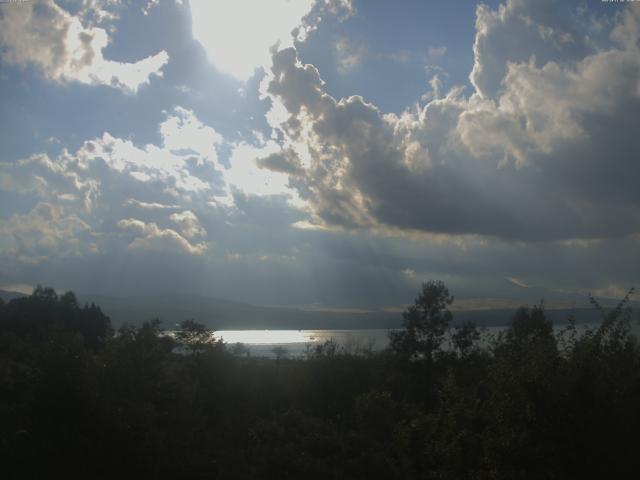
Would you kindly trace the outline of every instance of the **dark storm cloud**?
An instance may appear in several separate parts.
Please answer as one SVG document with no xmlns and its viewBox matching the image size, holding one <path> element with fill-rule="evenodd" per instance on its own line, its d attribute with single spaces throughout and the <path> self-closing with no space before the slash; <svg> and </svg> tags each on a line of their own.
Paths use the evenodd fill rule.
<svg viewBox="0 0 640 480">
<path fill-rule="evenodd" d="M 640 139 L 634 132 L 634 118 L 640 116 L 640 56 L 638 50 L 640 7 L 629 7 L 611 33 L 618 45 L 585 55 L 585 48 L 572 48 L 569 56 L 559 47 L 543 55 L 544 62 L 510 63 L 521 58 L 513 52 L 496 53 L 502 68 L 483 63 L 485 55 L 477 55 L 472 79 L 478 80 L 490 70 L 501 79 L 499 92 L 492 87 L 465 98 L 459 89 L 398 116 L 383 113 L 357 95 L 337 101 L 326 93 L 317 68 L 299 62 L 293 49 L 276 52 L 265 92 L 289 114 L 271 124 L 285 135 L 291 145 L 304 146 L 309 152 L 304 171 L 291 172 L 291 183 L 310 204 L 319 224 L 352 228 L 390 228 L 450 234 L 475 234 L 530 241 L 616 237 L 640 232 L 638 190 L 631 179 L 638 178 Z M 501 13 L 480 9 L 478 38 L 514 36 L 523 20 L 537 36 L 540 44 L 576 43 L 576 33 L 562 23 L 542 24 L 550 15 L 531 6 L 531 17 L 523 18 L 524 3 L 511 1 Z M 522 56 L 534 48 L 528 42 Z M 481 42 L 480 51 L 492 46 Z M 496 94 L 496 101 L 484 98 Z M 485 78 L 486 85 L 497 82 Z"/>
</svg>

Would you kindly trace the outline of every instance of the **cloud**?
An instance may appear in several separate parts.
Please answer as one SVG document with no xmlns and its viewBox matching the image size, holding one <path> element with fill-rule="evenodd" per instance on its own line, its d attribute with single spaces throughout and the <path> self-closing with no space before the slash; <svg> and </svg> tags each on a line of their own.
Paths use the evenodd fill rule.
<svg viewBox="0 0 640 480">
<path fill-rule="evenodd" d="M 342 73 L 347 73 L 354 69 L 361 64 L 367 52 L 366 48 L 362 45 L 354 43 L 346 37 L 342 37 L 335 41 L 333 45 L 335 55 L 337 63 L 338 71 Z"/>
<path fill-rule="evenodd" d="M 622 286 L 620 285 L 610 284 L 603 287 L 596 289 L 591 293 L 597 298 L 599 297 L 604 298 L 622 299 L 628 294 L 630 290 L 630 286 Z"/>
<path fill-rule="evenodd" d="M 289 187 L 289 178 L 287 174 L 296 170 L 298 161 L 296 155 L 291 151 L 281 151 L 279 144 L 270 140 L 263 145 L 257 146 L 242 142 L 235 145 L 229 158 L 230 167 L 224 171 L 224 176 L 228 186 L 227 195 L 232 196 L 234 190 L 243 193 L 263 196 L 268 195 L 285 195 L 298 198 L 296 190 Z"/>
<path fill-rule="evenodd" d="M 181 232 L 186 238 L 202 237 L 206 235 L 206 230 L 201 226 L 197 217 L 194 213 L 188 210 L 179 213 L 175 213 L 170 216 L 170 220 L 180 226 Z"/>
<path fill-rule="evenodd" d="M 529 285 L 520 279 L 515 277 L 506 277 L 504 278 L 512 284 L 522 288 L 529 288 Z"/>
<path fill-rule="evenodd" d="M 161 210 L 170 209 L 176 209 L 180 208 L 179 205 L 168 205 L 156 202 L 144 202 L 133 198 L 129 198 L 123 205 L 130 206 L 134 206 L 141 209 L 148 210 L 153 210 L 157 209 Z"/>
<path fill-rule="evenodd" d="M 483 4 L 478 5 L 476 12 L 476 35 L 473 48 L 475 61 L 470 80 L 481 97 L 495 99 L 498 95 L 504 77 L 510 63 L 529 62 L 533 57 L 535 65 L 541 66 L 551 62 L 571 62 L 585 57 L 591 51 L 586 36 L 580 32 L 578 23 L 572 23 L 569 16 L 559 15 L 556 0 L 529 1 L 519 0 L 509 0 L 495 10 Z"/>
<path fill-rule="evenodd" d="M 217 155 L 215 147 L 221 144 L 223 140 L 222 136 L 211 127 L 205 125 L 197 119 L 193 111 L 177 106 L 173 111 L 160 126 L 160 133 L 162 137 L 164 147 L 174 153 L 181 155 L 192 153 L 196 155 L 199 163 L 208 162 L 217 165 L 218 161 Z"/>
<path fill-rule="evenodd" d="M 77 14 L 77 15 L 82 18 L 89 24 L 102 24 L 112 22 L 120 18 L 120 9 L 122 6 L 122 0 L 81 0 Z"/>
<path fill-rule="evenodd" d="M 429 47 L 427 55 L 419 51 L 404 50 L 392 51 L 373 51 L 361 40 L 354 40 L 343 36 L 336 39 L 332 44 L 334 57 L 337 65 L 337 71 L 342 74 L 347 74 L 357 68 L 366 60 L 372 59 L 378 61 L 393 62 L 402 64 L 406 64 L 410 62 L 422 63 L 429 62 L 445 54 L 447 50 L 446 46 L 433 47 Z M 428 65 L 427 69 L 443 70 L 439 66 Z"/>
<path fill-rule="evenodd" d="M 343 22 L 353 16 L 357 13 L 352 0 L 315 0 L 313 7 L 306 16 L 303 17 L 299 25 L 292 30 L 292 34 L 297 42 L 304 42 L 311 33 L 318 29 L 320 23 L 325 16 L 330 15 L 336 18 L 339 22 Z M 279 48 L 286 48 L 289 44 L 281 44 Z"/>
<path fill-rule="evenodd" d="M 401 271 L 401 273 L 402 275 L 409 279 L 413 279 L 416 277 L 416 273 L 415 270 L 408 268 L 406 268 Z"/>
<path fill-rule="evenodd" d="M 319 12 L 321 13 L 326 11 L 337 17 L 339 21 L 344 21 L 356 14 L 356 10 L 353 4 L 352 0 L 320 0 L 317 5 Z"/>
<path fill-rule="evenodd" d="M 399 115 L 386 114 L 357 95 L 337 100 L 326 93 L 319 71 L 312 65 L 300 62 L 293 48 L 274 52 L 271 70 L 262 85 L 263 94 L 273 101 L 268 119 L 276 132 L 284 138 L 284 147 L 297 153 L 302 168 L 289 172 L 290 182 L 310 208 L 313 222 L 326 227 L 405 232 L 417 231 L 453 235 L 478 235 L 525 241 L 607 238 L 640 232 L 639 193 L 634 181 L 640 174 L 634 152 L 640 151 L 640 140 L 634 132 L 634 120 L 640 112 L 640 57 L 637 46 L 637 29 L 640 7 L 628 7 L 611 32 L 617 42 L 587 54 L 574 25 L 553 21 L 548 5 L 511 2 L 496 11 L 481 6 L 478 11 L 475 66 L 472 78 L 477 90 L 467 97 L 459 86 Z M 498 38 L 507 33 L 515 39 L 507 49 Z M 537 46 L 544 54 L 531 60 Z M 535 38 L 533 46 L 521 40 Z"/>
<path fill-rule="evenodd" d="M 207 245 L 203 242 L 192 244 L 185 238 L 174 230 L 168 228 L 164 229 L 160 228 L 156 223 L 147 223 L 137 219 L 130 218 L 120 220 L 117 225 L 122 229 L 131 231 L 136 236 L 129 245 L 129 249 L 156 250 L 164 251 L 165 250 L 177 249 L 192 255 L 201 255 L 207 251 Z"/>
<path fill-rule="evenodd" d="M 428 57 L 432 58 L 439 57 L 443 56 L 447 51 L 447 47 L 445 46 L 438 46 L 436 47 L 429 47 L 427 53 L 428 51 Z"/>
<path fill-rule="evenodd" d="M 53 159 L 44 153 L 34 154 L 27 158 L 14 163 L 8 163 L 0 162 L 0 186 L 1 190 L 23 193 L 36 193 L 39 199 L 48 202 L 55 202 L 62 199 L 68 203 L 74 203 L 86 210 L 91 209 L 99 189 L 99 181 L 82 175 L 80 170 L 69 168 L 74 161 L 65 150 L 59 157 Z"/>
<path fill-rule="evenodd" d="M 636 256 L 640 245 L 637 180 L 640 176 L 634 152 L 640 151 L 635 125 L 638 114 L 637 10 L 624 8 L 603 26 L 600 45 L 585 41 L 582 53 L 551 46 L 567 27 L 576 40 L 585 34 L 573 17 L 551 24 L 532 6 L 514 2 L 502 16 L 500 9 L 486 9 L 487 20 L 480 31 L 477 87 L 445 89 L 438 76 L 432 79 L 430 95 L 400 115 L 389 114 L 360 97 L 334 98 L 328 95 L 317 67 L 300 61 L 292 48 L 277 51 L 261 87 L 274 135 L 229 143 L 191 110 L 179 107 L 169 110 L 157 127 L 158 139 L 149 143 L 109 130 L 74 141 L 75 147 L 47 143 L 46 150 L 13 162 L 0 161 L 0 191 L 10 210 L 0 216 L 0 283 L 46 283 L 126 294 L 174 290 L 244 300 L 251 290 L 251 302 L 338 305 L 398 305 L 411 302 L 418 282 L 434 278 L 446 281 L 458 298 L 465 295 L 497 297 L 508 295 L 523 303 L 573 292 L 622 292 L 623 286 L 637 284 Z M 536 40 L 540 45 L 514 40 L 521 48 L 505 46 L 499 34 L 506 26 Z M 83 28 L 93 28 L 101 22 L 83 17 Z M 530 288 L 520 288 L 505 277 L 526 283 Z M 411 52 L 426 52 L 425 44 Z M 549 51 L 536 56 L 538 46 Z"/>
<path fill-rule="evenodd" d="M 246 258 L 282 259 L 291 257 L 287 249 L 279 251 L 286 242 L 260 241 L 261 232 L 277 227 L 283 232 L 304 216 L 289 204 L 297 194 L 287 186 L 288 176 L 278 170 L 293 171 L 295 153 L 280 152 L 279 146 L 270 140 L 256 147 L 245 143 L 234 145 L 227 168 L 219 164 L 216 149 L 225 141 L 214 129 L 202 123 L 192 111 L 177 106 L 159 125 L 160 142 L 140 145 L 129 139 L 116 137 L 109 133 L 84 141 L 75 152 L 62 148 L 58 154 L 37 153 L 15 162 L 0 162 L 0 189 L 9 201 L 28 202 L 35 198 L 39 206 L 27 215 L 17 215 L 0 224 L 0 244 L 11 259 L 7 264 L 30 259 L 31 264 L 50 265 L 76 250 L 79 254 L 95 253 L 110 259 L 146 253 L 200 256 L 222 254 L 211 250 L 220 240 L 230 252 L 241 247 Z"/>
<path fill-rule="evenodd" d="M 198 211 L 207 207 L 207 202 L 217 195 L 226 194 L 222 168 L 218 163 L 216 148 L 224 140 L 215 130 L 201 123 L 192 111 L 176 107 L 159 126 L 160 144 L 136 145 L 132 140 L 115 137 L 106 131 L 102 136 L 85 141 L 76 151 L 61 150 L 58 155 L 39 153 L 15 162 L 0 162 L 0 190 L 18 199 L 35 197 L 38 202 L 28 214 L 17 214 L 0 224 L 0 246 L 14 258 L 32 258 L 32 263 L 50 262 L 66 256 L 101 252 L 106 255 L 116 255 L 124 240 L 122 229 L 136 235 L 124 245 L 132 250 L 184 252 L 191 255 L 203 255 L 211 243 L 207 230 L 200 222 Z"/>
<path fill-rule="evenodd" d="M 85 142 L 75 155 L 80 165 L 85 167 L 94 162 L 104 162 L 110 169 L 127 174 L 140 182 L 162 182 L 174 196 L 178 194 L 210 190 L 220 174 L 220 168 L 215 148 L 222 143 L 222 137 L 212 128 L 204 125 L 197 119 L 192 111 L 177 107 L 172 112 L 167 114 L 166 120 L 161 124 L 159 129 L 162 140 L 161 146 L 150 144 L 138 147 L 130 140 L 114 137 L 107 131 L 100 137 Z"/>
<path fill-rule="evenodd" d="M 1 256 L 5 267 L 15 263 L 27 265 L 33 265 L 43 262 L 53 256 L 58 258 L 75 257 L 98 253 L 93 230 L 88 224 L 72 211 L 63 207 L 44 202 L 38 202 L 27 214 L 13 214 L 8 220 L 0 220 L 0 243 L 3 247 Z"/>
<path fill-rule="evenodd" d="M 168 53 L 162 51 L 133 63 L 113 61 L 104 58 L 103 53 L 109 42 L 107 31 L 101 27 L 83 25 L 83 16 L 87 16 L 97 23 L 117 17 L 110 10 L 98 8 L 94 2 L 88 2 L 78 15 L 74 16 L 51 0 L 47 0 L 40 2 L 24 2 L 11 8 L 3 8 L 0 13 L 0 42 L 2 58 L 5 63 L 22 67 L 34 64 L 48 80 L 59 83 L 78 82 L 91 85 L 104 85 L 120 89 L 128 93 L 134 93 L 142 86 L 149 83 L 152 75 L 162 76 L 162 67 L 168 62 Z"/>
<path fill-rule="evenodd" d="M 150 13 L 152 9 L 159 5 L 160 0 L 148 0 L 146 4 L 142 9 L 142 13 L 146 16 Z M 180 3 L 180 0 L 177 2 L 175 3 Z"/>
<path fill-rule="evenodd" d="M 300 172 L 302 167 L 296 153 L 291 148 L 273 153 L 267 155 L 256 159 L 257 167 L 277 172 L 295 175 Z"/>
</svg>

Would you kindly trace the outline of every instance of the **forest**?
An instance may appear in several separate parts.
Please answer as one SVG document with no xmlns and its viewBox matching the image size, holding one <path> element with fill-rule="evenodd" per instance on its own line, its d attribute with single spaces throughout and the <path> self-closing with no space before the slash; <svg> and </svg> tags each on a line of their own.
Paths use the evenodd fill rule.
<svg viewBox="0 0 640 480">
<path fill-rule="evenodd" d="M 562 329 L 554 329 L 542 304 L 516 309 L 506 330 L 487 339 L 473 323 L 457 324 L 449 308 L 454 299 L 441 281 L 424 282 L 413 304 L 403 312 L 403 329 L 390 333 L 390 347 L 381 352 L 344 349 L 331 342 L 309 349 L 304 358 L 256 358 L 216 340 L 211 330 L 189 319 L 170 333 L 157 318 L 115 329 L 98 305 L 80 305 L 73 292 L 59 294 L 51 288 L 37 287 L 30 296 L 0 303 L 0 456 L 3 460 L 3 479 L 33 479 L 59 475 L 64 478 L 359 479 L 505 479 L 625 478 L 637 469 L 637 436 L 640 431 L 640 348 L 632 330 L 631 291 L 612 309 L 589 297 L 602 321 L 582 329 L 572 317 Z"/>
</svg>

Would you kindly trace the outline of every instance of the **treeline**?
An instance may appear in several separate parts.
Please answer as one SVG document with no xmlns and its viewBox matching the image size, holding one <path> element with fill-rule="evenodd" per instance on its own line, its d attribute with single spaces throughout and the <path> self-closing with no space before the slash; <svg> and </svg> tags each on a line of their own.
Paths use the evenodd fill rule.
<svg viewBox="0 0 640 480">
<path fill-rule="evenodd" d="M 157 319 L 138 326 L 126 325 L 115 332 L 99 306 L 80 306 L 72 292 L 59 295 L 51 289 L 38 287 L 30 297 L 0 303 L 0 454 L 3 478 L 27 479 L 60 476 L 66 478 L 381 479 L 413 479 L 616 478 L 635 474 L 640 426 L 640 350 L 632 331 L 628 295 L 614 309 L 606 310 L 593 298 L 591 303 L 602 315 L 601 325 L 580 331 L 573 321 L 556 335 L 542 305 L 517 310 L 508 329 L 487 341 L 471 323 L 453 328 L 449 306 L 454 300 L 442 282 L 424 283 L 414 304 L 404 312 L 404 329 L 392 335 L 389 350 L 348 352 L 329 342 L 310 350 L 306 358 L 272 360 L 249 357 L 214 340 L 210 329 L 188 320 L 169 336 Z"/>
</svg>

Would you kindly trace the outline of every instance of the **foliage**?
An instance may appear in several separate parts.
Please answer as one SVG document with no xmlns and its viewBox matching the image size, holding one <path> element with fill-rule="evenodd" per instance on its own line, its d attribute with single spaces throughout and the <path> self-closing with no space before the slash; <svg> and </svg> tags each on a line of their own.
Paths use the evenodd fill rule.
<svg viewBox="0 0 640 480">
<path fill-rule="evenodd" d="M 454 297 L 450 296 L 448 288 L 440 281 L 430 281 L 422 284 L 421 291 L 414 303 L 403 312 L 403 330 L 399 332 L 391 332 L 390 337 L 391 347 L 397 355 L 409 358 L 419 357 L 429 359 L 440 349 L 452 318 L 452 313 L 446 308 L 453 303 Z"/>
<path fill-rule="evenodd" d="M 195 321 L 192 319 L 181 322 L 178 326 L 178 328 L 175 332 L 175 338 L 179 345 L 191 351 L 191 353 L 197 353 L 205 351 L 209 347 L 214 346 L 218 343 L 214 336 L 214 332 L 209 329 L 205 325 Z"/>
<path fill-rule="evenodd" d="M 93 304 L 80 307 L 73 292 L 67 292 L 62 295 L 58 296 L 52 288 L 37 286 L 31 296 L 12 300 L 2 308 L 2 315 L 0 319 L 0 332 L 10 332 L 20 337 L 40 341 L 60 335 L 78 335 L 90 347 L 94 349 L 100 348 L 111 335 L 112 331 L 109 318 L 102 312 L 100 308 Z"/>
<path fill-rule="evenodd" d="M 246 356 L 243 349 L 227 352 L 207 328 L 192 321 L 183 322 L 174 334 L 164 331 L 159 319 L 123 326 L 113 334 L 98 307 L 80 307 L 73 294 L 58 295 L 51 289 L 39 287 L 31 297 L 0 304 L 0 455 L 5 460 L 4 479 L 40 478 L 58 473 L 66 478 L 202 478 L 414 479 L 621 478 L 636 466 L 636 440 L 640 425 L 640 351 L 631 324 L 629 293 L 612 311 L 591 300 L 604 317 L 599 326 L 581 332 L 573 321 L 557 336 L 542 304 L 517 310 L 506 330 L 481 348 L 480 330 L 468 323 L 449 331 L 451 295 L 442 283 L 425 283 L 414 305 L 405 311 L 405 331 L 388 352 L 360 354 L 330 342 L 309 350 L 305 359 L 287 358 L 283 353 L 277 361 Z"/>
<path fill-rule="evenodd" d="M 470 322 L 465 323 L 455 327 L 455 331 L 451 336 L 453 346 L 456 351 L 461 357 L 465 357 L 471 354 L 481 337 L 481 332 L 476 325 Z"/>
</svg>

